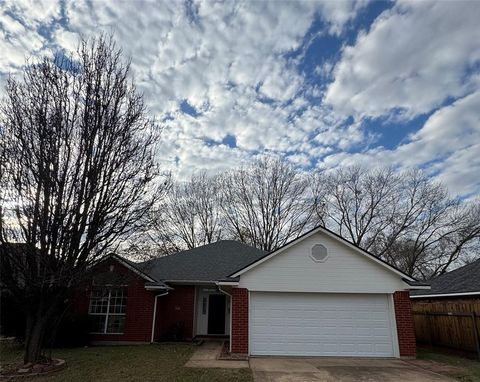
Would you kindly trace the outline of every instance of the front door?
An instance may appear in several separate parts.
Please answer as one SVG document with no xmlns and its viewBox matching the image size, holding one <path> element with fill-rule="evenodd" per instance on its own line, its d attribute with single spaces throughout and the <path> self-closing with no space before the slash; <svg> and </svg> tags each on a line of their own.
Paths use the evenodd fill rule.
<svg viewBox="0 0 480 382">
<path fill-rule="evenodd" d="M 208 315 L 208 334 L 225 334 L 225 326 L 226 296 L 222 294 L 209 294 Z"/>
</svg>

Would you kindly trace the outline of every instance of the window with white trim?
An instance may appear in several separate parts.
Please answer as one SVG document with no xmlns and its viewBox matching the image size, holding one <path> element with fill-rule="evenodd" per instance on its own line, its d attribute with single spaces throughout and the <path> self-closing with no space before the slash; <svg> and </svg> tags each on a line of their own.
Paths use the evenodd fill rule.
<svg viewBox="0 0 480 382">
<path fill-rule="evenodd" d="M 123 334 L 125 322 L 126 302 L 127 298 L 126 293 L 126 288 L 122 287 L 107 287 L 105 288 L 94 288 L 91 292 L 89 311 L 92 333 L 113 334 Z"/>
</svg>

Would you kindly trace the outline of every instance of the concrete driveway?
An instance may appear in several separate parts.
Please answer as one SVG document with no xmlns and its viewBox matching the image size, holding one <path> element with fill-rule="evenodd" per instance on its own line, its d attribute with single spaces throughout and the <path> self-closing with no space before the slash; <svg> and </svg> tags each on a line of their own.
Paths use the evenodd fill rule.
<svg viewBox="0 0 480 382">
<path fill-rule="evenodd" d="M 454 381 L 453 379 L 428 371 L 401 360 L 391 359 L 387 360 L 381 359 L 335 358 L 250 358 L 249 362 L 256 382 L 335 382 L 355 382 L 360 381 L 377 382 L 441 382 Z"/>
</svg>

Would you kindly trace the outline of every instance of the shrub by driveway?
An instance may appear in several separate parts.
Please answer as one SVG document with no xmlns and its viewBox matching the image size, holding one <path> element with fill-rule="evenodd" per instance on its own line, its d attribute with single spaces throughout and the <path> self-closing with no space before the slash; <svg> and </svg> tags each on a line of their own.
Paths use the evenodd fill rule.
<svg viewBox="0 0 480 382">
<path fill-rule="evenodd" d="M 54 349 L 52 356 L 67 360 L 67 369 L 47 377 L 35 378 L 34 382 L 58 382 L 95 381 L 101 382 L 134 381 L 144 382 L 153 381 L 198 381 L 213 382 L 217 381 L 248 382 L 252 381 L 252 372 L 248 369 L 207 369 L 185 368 L 184 365 L 194 352 L 195 346 L 191 344 L 166 343 L 151 345 L 91 347 L 86 348 Z M 22 349 L 14 345 L 0 343 L 0 365 L 21 363 L 22 357 Z"/>
</svg>

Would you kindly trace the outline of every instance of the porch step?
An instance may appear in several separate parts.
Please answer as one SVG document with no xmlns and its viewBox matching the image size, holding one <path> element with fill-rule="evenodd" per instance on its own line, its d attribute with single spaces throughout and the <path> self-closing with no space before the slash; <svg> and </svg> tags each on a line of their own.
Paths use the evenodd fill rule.
<svg viewBox="0 0 480 382">
<path fill-rule="evenodd" d="M 249 366 L 247 361 L 228 360 L 222 360 L 218 359 L 220 355 L 223 345 L 223 341 L 215 341 L 206 341 L 198 347 L 190 359 L 185 365 L 185 367 L 200 368 L 248 368 Z"/>
</svg>

